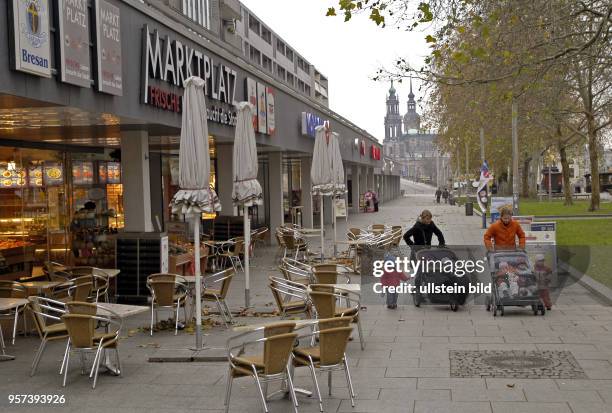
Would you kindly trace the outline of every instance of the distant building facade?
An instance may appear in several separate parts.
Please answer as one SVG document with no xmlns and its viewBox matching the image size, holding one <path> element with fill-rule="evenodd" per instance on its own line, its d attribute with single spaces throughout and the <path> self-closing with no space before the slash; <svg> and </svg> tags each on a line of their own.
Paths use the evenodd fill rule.
<svg viewBox="0 0 612 413">
<path fill-rule="evenodd" d="M 450 159 L 448 155 L 440 152 L 435 143 L 437 135 L 421 129 L 421 118 L 417 111 L 415 97 L 412 88 L 412 81 L 410 81 L 410 91 L 408 96 L 407 111 L 402 117 L 399 110 L 400 102 L 392 81 L 386 101 L 385 136 L 383 143 L 385 156 L 400 166 L 402 176 L 409 179 L 443 187 L 448 185 L 448 179 L 451 175 L 450 168 Z"/>
</svg>

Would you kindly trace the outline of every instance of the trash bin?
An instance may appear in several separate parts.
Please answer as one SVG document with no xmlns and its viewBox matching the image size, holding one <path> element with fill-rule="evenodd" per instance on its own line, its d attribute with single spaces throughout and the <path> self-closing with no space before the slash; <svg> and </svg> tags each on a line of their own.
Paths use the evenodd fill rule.
<svg viewBox="0 0 612 413">
<path fill-rule="evenodd" d="M 473 202 L 470 201 L 466 201 L 465 206 L 465 215 L 468 216 L 473 216 Z"/>
</svg>

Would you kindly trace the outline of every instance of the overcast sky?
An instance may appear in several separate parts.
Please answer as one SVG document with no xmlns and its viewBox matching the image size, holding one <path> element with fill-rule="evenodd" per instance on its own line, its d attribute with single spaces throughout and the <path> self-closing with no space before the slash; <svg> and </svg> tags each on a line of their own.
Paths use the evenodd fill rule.
<svg viewBox="0 0 612 413">
<path fill-rule="evenodd" d="M 420 67 L 429 51 L 422 32 L 410 33 L 391 28 L 380 29 L 364 16 L 354 17 L 349 23 L 344 23 L 342 17 L 325 17 L 328 6 L 337 6 L 336 0 L 240 0 L 259 18 L 329 79 L 330 108 L 369 132 L 381 141 L 384 137 L 384 118 L 386 110 L 385 101 L 389 86 L 387 82 L 375 82 L 371 79 L 378 68 L 384 65 L 390 68 L 391 63 L 399 57 L 405 57 L 413 66 Z M 395 86 L 400 96 L 400 113 L 404 114 L 407 110 L 406 105 L 409 88 L 408 81 Z M 418 83 L 413 83 L 414 92 L 419 99 Z"/>
</svg>

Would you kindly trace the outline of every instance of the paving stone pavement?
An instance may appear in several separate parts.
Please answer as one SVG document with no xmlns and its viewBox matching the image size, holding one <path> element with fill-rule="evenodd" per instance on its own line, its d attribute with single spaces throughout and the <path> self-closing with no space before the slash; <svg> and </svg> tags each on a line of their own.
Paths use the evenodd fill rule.
<svg viewBox="0 0 612 413">
<path fill-rule="evenodd" d="M 470 304 L 453 313 L 446 306 L 424 306 L 400 305 L 397 310 L 389 310 L 382 304 L 368 304 L 361 314 L 367 349 L 360 351 L 358 339 L 349 343 L 347 354 L 357 396 L 356 407 L 351 407 L 343 374 L 337 371 L 333 376 L 331 397 L 325 389 L 327 381 L 320 376 L 325 412 L 400 412 L 404 413 L 457 412 L 538 412 L 612 412 L 612 308 L 601 304 L 578 284 L 564 289 L 552 311 L 535 318 L 530 311 L 508 308 L 504 317 L 493 318 L 482 305 Z M 147 314 L 128 319 L 119 347 L 123 365 L 123 377 L 101 374 L 97 388 L 93 391 L 87 376 L 80 376 L 78 366 L 71 368 L 66 389 L 62 387 L 58 371 L 63 352 L 63 343 L 50 343 L 42 359 L 37 376 L 29 377 L 29 367 L 40 340 L 35 337 L 18 337 L 15 346 L 9 345 L 6 351 L 17 356 L 15 361 L 0 363 L 0 412 L 58 411 L 123 413 L 132 412 L 219 412 L 224 410 L 223 402 L 227 367 L 226 363 L 149 363 L 148 356 L 181 353 L 194 344 L 194 335 L 181 330 L 176 337 L 169 331 L 156 332 L 153 337 L 137 329 L 148 324 Z M 502 377 L 451 377 L 451 350 L 462 351 L 569 351 L 586 376 L 582 379 L 548 378 L 529 379 Z M 432 194 L 415 194 L 383 205 L 379 213 L 351 215 L 348 225 L 363 226 L 376 222 L 411 225 L 422 208 L 432 209 L 435 221 L 448 237 L 448 243 L 479 244 L 482 234 L 479 217 L 465 217 L 461 208 L 434 204 Z M 258 250 L 253 262 L 252 302 L 258 307 L 266 307 L 273 300 L 266 286 L 267 276 L 276 274 L 274 259 L 275 246 Z M 244 378 L 235 380 L 230 407 L 231 412 L 261 412 L 254 381 Z M 8 405 L 8 394 L 65 394 L 66 404 L 53 406 Z M 221 349 L 232 332 L 218 326 L 206 330 L 206 345 Z M 229 299 L 230 307 L 237 309 L 243 304 L 244 277 L 240 273 L 232 285 Z M 297 387 L 312 389 L 312 384 L 308 369 L 297 369 L 295 381 Z M 289 400 L 276 398 L 269 403 L 270 412 L 292 412 Z M 317 412 L 319 406 L 314 399 L 300 397 L 299 412 Z M 276 320 L 271 318 L 241 317 L 236 322 L 251 323 Z M 337 234 L 344 234 L 347 223 L 341 222 Z M 328 229 L 328 242 L 333 237 Z"/>
</svg>

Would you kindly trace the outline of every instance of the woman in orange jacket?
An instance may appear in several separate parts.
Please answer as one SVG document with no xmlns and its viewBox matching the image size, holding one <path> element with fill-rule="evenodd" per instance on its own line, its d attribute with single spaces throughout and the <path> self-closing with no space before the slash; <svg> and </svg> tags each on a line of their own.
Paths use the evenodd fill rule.
<svg viewBox="0 0 612 413">
<path fill-rule="evenodd" d="M 488 228 L 484 235 L 484 243 L 488 250 L 511 249 L 516 249 L 516 237 L 519 237 L 519 248 L 524 249 L 525 247 L 525 234 L 520 225 L 520 224 L 512 219 L 512 209 L 508 207 L 502 207 L 500 211 L 500 219 Z"/>
</svg>

